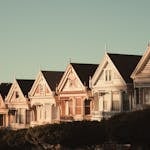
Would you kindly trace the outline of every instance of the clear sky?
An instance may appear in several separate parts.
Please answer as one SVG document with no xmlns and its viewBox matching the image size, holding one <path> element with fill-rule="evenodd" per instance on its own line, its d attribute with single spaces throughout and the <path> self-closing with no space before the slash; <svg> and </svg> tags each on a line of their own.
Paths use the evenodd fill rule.
<svg viewBox="0 0 150 150">
<path fill-rule="evenodd" d="M 139 54 L 143 54 L 147 46 L 147 44 L 150 39 L 150 0 L 0 0 L 0 82 L 13 82 L 14 76 L 17 78 L 35 78 L 40 69 L 43 70 L 65 70 L 70 58 L 72 62 L 93 63 L 100 63 L 105 51 L 105 44 L 107 44 L 108 52 L 116 53 Z"/>
</svg>

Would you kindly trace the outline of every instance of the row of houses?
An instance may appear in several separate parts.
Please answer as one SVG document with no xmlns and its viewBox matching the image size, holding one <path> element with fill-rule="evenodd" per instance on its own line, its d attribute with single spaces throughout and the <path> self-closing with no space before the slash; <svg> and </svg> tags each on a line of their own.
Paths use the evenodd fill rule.
<svg viewBox="0 0 150 150">
<path fill-rule="evenodd" d="M 100 64 L 91 64 L 71 63 L 67 66 L 65 71 L 39 71 L 39 72 L 34 80 L 16 79 L 11 83 L 0 83 L 0 126 L 15 129 L 25 128 L 50 123 L 59 123 L 60 121 L 93 120 L 97 120 L 99 121 L 104 118 L 108 118 L 117 113 L 123 112 L 127 112 L 148 107 L 150 103 L 150 46 L 148 46 L 146 51 L 143 56 L 133 55 L 117 54 L 105 53 L 105 54 Z"/>
</svg>

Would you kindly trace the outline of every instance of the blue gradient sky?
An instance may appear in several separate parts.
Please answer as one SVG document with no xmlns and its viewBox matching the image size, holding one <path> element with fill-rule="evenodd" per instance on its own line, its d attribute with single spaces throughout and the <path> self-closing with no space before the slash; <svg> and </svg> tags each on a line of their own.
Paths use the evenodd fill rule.
<svg viewBox="0 0 150 150">
<path fill-rule="evenodd" d="M 71 58 L 72 62 L 99 63 L 105 51 L 105 44 L 109 45 L 108 48 L 108 52 L 116 53 L 139 54 L 143 54 L 150 39 L 150 1 L 148 0 L 0 0 L 0 82 L 13 82 L 14 75 L 18 78 L 35 78 L 39 70 L 39 69 L 48 70 L 64 70 L 69 62 L 69 58 Z"/>
</svg>

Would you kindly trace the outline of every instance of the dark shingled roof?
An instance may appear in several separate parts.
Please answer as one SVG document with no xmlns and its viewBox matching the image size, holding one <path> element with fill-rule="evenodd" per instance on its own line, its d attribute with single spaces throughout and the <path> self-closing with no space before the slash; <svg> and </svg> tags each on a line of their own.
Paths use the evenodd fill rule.
<svg viewBox="0 0 150 150">
<path fill-rule="evenodd" d="M 114 54 L 108 53 L 109 56 L 112 61 L 118 70 L 121 75 L 125 81 L 127 83 L 131 83 L 133 82 L 131 78 L 130 77 L 135 68 L 140 60 L 142 56 L 138 55 L 134 55 L 118 54 Z"/>
<path fill-rule="evenodd" d="M 92 77 L 96 70 L 98 66 L 98 64 L 85 64 L 75 63 L 71 63 L 71 64 L 79 77 L 82 83 L 88 87 L 89 87 L 89 77 Z"/>
<path fill-rule="evenodd" d="M 19 84 L 20 87 L 24 95 L 24 96 L 28 96 L 28 92 L 29 92 L 34 82 L 34 80 L 30 80 L 20 79 L 16 79 L 18 84 Z"/>
<path fill-rule="evenodd" d="M 9 91 L 12 84 L 13 83 L 1 83 L 0 86 L 0 93 L 3 99 L 4 101 L 5 99 L 5 98 L 7 95 Z"/>
<path fill-rule="evenodd" d="M 41 71 L 43 75 L 46 80 L 52 91 L 55 91 L 56 87 L 59 83 L 64 73 L 63 71 Z"/>
</svg>

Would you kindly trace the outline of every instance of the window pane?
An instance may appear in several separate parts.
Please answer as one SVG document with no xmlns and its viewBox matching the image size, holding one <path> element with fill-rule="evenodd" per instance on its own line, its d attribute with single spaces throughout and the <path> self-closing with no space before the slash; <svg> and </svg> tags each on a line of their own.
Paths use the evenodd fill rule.
<svg viewBox="0 0 150 150">
<path fill-rule="evenodd" d="M 91 114 L 90 113 L 90 100 L 85 100 L 85 115 Z"/>
<path fill-rule="evenodd" d="M 119 111 L 120 110 L 119 107 L 119 101 L 112 101 L 112 110 L 115 111 Z"/>
<path fill-rule="evenodd" d="M 107 110 L 107 102 L 108 101 L 104 100 L 103 105 L 104 110 Z"/>
<path fill-rule="evenodd" d="M 81 99 L 76 99 L 76 114 L 81 114 Z"/>
</svg>

